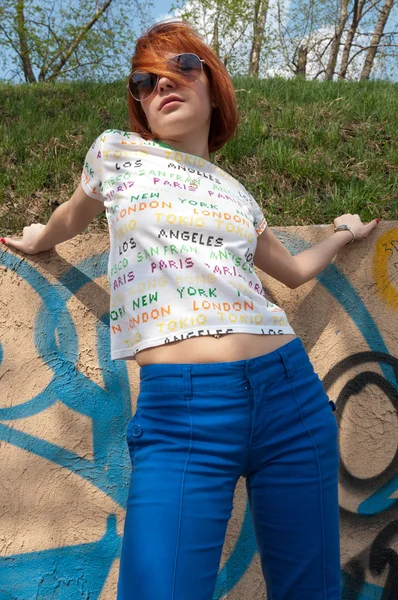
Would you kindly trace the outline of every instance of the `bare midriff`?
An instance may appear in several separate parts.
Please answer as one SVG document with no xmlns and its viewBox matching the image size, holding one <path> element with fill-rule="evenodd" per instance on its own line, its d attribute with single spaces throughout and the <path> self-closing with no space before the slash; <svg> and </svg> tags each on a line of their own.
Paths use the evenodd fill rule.
<svg viewBox="0 0 398 600">
<path fill-rule="evenodd" d="M 266 354 L 279 348 L 298 337 L 293 334 L 270 335 L 243 333 L 222 334 L 218 339 L 210 335 L 186 339 L 159 346 L 144 349 L 136 354 L 136 362 L 140 366 L 157 363 L 189 363 L 230 362 L 252 358 Z"/>
</svg>

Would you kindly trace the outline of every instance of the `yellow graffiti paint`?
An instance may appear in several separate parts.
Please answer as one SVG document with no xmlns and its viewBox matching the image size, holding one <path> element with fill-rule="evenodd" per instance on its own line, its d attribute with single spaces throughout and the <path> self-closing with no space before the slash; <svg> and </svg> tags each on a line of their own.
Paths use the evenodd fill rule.
<svg viewBox="0 0 398 600">
<path fill-rule="evenodd" d="M 387 230 L 377 241 L 373 262 L 373 273 L 379 294 L 390 308 L 394 310 L 398 310 L 398 290 L 393 283 L 393 275 L 396 271 L 398 275 L 398 228 Z"/>
</svg>

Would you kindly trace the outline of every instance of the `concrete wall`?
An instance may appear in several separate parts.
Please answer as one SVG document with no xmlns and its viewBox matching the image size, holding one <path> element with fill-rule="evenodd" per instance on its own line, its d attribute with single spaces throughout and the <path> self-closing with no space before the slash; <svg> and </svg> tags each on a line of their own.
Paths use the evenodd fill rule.
<svg viewBox="0 0 398 600">
<path fill-rule="evenodd" d="M 125 426 L 134 409 L 138 391 L 138 368 L 134 361 L 109 361 L 109 301 L 107 277 L 108 239 L 106 234 L 88 234 L 57 246 L 57 251 L 27 258 L 9 249 L 0 252 L 0 479 L 1 483 L 0 570 L 0 600 L 110 600 L 115 598 L 119 555 L 130 466 L 125 440 Z M 284 307 L 296 332 L 300 335 L 331 399 L 336 402 L 340 433 L 341 460 L 340 489 L 343 600 L 396 599 L 398 587 L 398 441 L 397 394 L 398 370 L 397 349 L 398 327 L 398 224 L 382 222 L 367 240 L 345 247 L 319 278 L 294 291 L 260 275 L 271 299 Z M 242 479 L 236 491 L 233 513 L 227 534 L 214 598 L 237 600 L 264 600 L 265 592 Z M 326 237 L 331 230 L 321 226 L 279 229 L 275 230 L 293 254 Z"/>
</svg>

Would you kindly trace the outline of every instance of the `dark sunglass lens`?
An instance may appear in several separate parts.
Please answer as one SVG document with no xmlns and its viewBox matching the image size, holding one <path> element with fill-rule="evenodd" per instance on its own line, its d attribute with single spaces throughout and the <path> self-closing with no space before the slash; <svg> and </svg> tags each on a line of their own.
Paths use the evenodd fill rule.
<svg viewBox="0 0 398 600">
<path fill-rule="evenodd" d="M 134 98 L 138 100 L 144 100 L 149 97 L 152 93 L 156 85 L 157 79 L 157 75 L 149 73 L 140 72 L 136 72 L 131 76 L 129 84 L 130 86 L 130 90 Z"/>
<path fill-rule="evenodd" d="M 202 66 L 200 59 L 194 54 L 186 53 L 171 58 L 168 63 L 170 67 L 174 70 L 178 71 L 184 75 L 188 80 L 193 82 L 198 80 L 201 74 Z"/>
</svg>

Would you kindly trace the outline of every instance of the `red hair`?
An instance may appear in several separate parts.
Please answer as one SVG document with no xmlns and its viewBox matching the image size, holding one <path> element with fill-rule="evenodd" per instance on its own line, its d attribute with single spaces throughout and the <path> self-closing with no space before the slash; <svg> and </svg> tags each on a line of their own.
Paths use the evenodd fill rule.
<svg viewBox="0 0 398 600">
<path fill-rule="evenodd" d="M 202 40 L 196 31 L 186 23 L 178 21 L 157 23 L 153 26 L 138 39 L 132 61 L 132 71 L 138 69 L 144 71 L 153 72 L 165 76 L 179 84 L 186 83 L 183 76 L 167 70 L 164 57 L 166 52 L 180 53 L 191 52 L 196 54 L 205 61 L 204 68 L 209 79 L 212 101 L 216 106 L 213 110 L 211 120 L 208 143 L 210 152 L 214 152 L 223 146 L 234 134 L 237 128 L 238 120 L 235 92 L 231 79 L 225 67 L 219 57 Z M 152 138 L 145 115 L 140 103 L 128 93 L 128 107 L 131 130 L 137 133 L 147 140 Z"/>
</svg>

